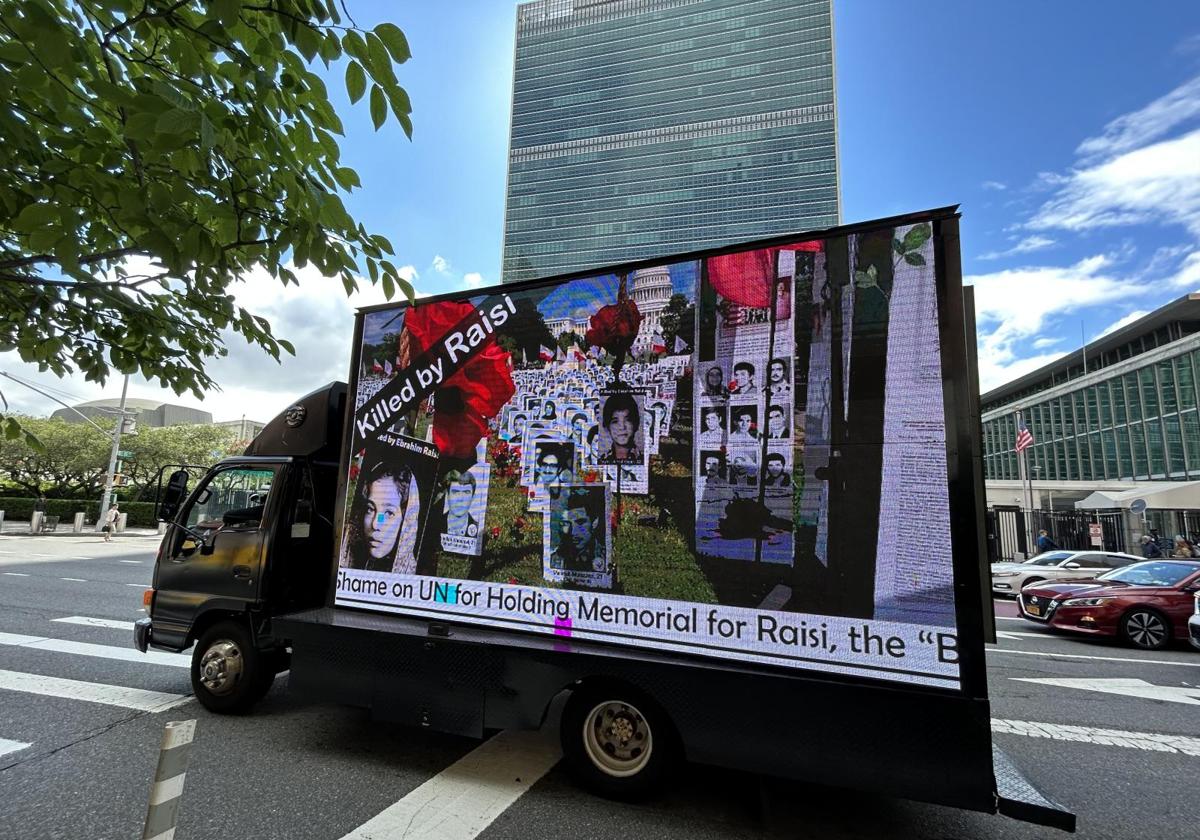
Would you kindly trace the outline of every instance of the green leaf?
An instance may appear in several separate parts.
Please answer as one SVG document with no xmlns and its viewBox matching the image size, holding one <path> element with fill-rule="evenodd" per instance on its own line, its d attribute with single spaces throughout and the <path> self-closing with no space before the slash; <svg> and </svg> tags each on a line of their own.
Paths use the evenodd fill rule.
<svg viewBox="0 0 1200 840">
<path fill-rule="evenodd" d="M 353 169 L 346 167 L 337 167 L 333 173 L 335 179 L 343 189 L 349 190 L 355 187 L 361 187 L 361 182 L 358 175 Z"/>
<path fill-rule="evenodd" d="M 281 338 L 276 341 L 285 351 L 291 355 L 295 356 L 295 350 L 294 345 L 290 342 Z"/>
<path fill-rule="evenodd" d="M 866 272 L 862 271 L 854 271 L 855 285 L 859 288 L 865 289 L 870 288 L 876 285 L 875 279 Z"/>
<path fill-rule="evenodd" d="M 239 22 L 239 15 L 241 8 L 241 0 L 212 0 L 212 11 L 226 29 L 231 28 Z"/>
<path fill-rule="evenodd" d="M 212 123 L 205 114 L 201 114 L 200 121 L 200 133 L 201 147 L 205 149 L 212 149 L 215 143 L 214 129 Z"/>
<path fill-rule="evenodd" d="M 902 241 L 898 238 L 893 238 L 893 249 L 897 255 L 901 256 L 905 253 L 905 249 Z"/>
<path fill-rule="evenodd" d="M 382 23 L 375 27 L 374 32 L 385 45 L 393 60 L 397 63 L 405 63 L 411 56 L 410 49 L 406 38 L 403 33 L 394 23 Z"/>
<path fill-rule="evenodd" d="M 903 239 L 904 251 L 908 252 L 920 249 L 931 236 L 931 226 L 927 223 L 922 223 L 911 228 Z"/>
<path fill-rule="evenodd" d="M 370 67 L 376 80 L 383 84 L 390 85 L 396 84 L 396 77 L 387 51 L 382 41 L 376 35 L 370 34 L 366 37 L 367 48 L 370 59 Z"/>
<path fill-rule="evenodd" d="M 350 61 L 347 65 L 345 76 L 346 90 L 352 104 L 356 103 L 364 94 L 366 87 L 366 78 L 362 66 L 358 63 L 354 61 Z"/>
<path fill-rule="evenodd" d="M 375 130 L 377 130 L 383 125 L 387 118 L 387 111 L 388 107 L 385 96 L 382 89 L 377 85 L 372 85 L 370 96 L 370 111 Z"/>
<path fill-rule="evenodd" d="M 395 285 L 391 276 L 384 274 L 381 280 L 382 287 L 386 299 L 391 300 L 395 292 Z"/>
<path fill-rule="evenodd" d="M 29 247 L 33 250 L 39 252 L 51 251 L 62 235 L 62 231 L 56 226 L 49 226 L 40 228 L 32 232 L 29 237 Z"/>
<path fill-rule="evenodd" d="M 914 252 L 909 252 L 904 255 L 904 259 L 909 265 L 918 266 L 922 266 L 926 265 L 926 260 L 920 253 Z"/>
<path fill-rule="evenodd" d="M 369 64 L 369 59 L 365 43 L 359 33 L 353 30 L 346 32 L 342 39 L 342 46 L 346 53 L 361 62 Z"/>
<path fill-rule="evenodd" d="M 410 118 L 406 113 L 403 116 L 397 115 L 397 118 L 408 139 L 412 140 L 413 128 L 412 123 Z"/>
<path fill-rule="evenodd" d="M 16 230 L 26 232 L 33 232 L 53 222 L 57 222 L 59 217 L 58 209 L 54 205 L 35 203 L 26 206 L 14 220 L 13 225 Z"/>
</svg>

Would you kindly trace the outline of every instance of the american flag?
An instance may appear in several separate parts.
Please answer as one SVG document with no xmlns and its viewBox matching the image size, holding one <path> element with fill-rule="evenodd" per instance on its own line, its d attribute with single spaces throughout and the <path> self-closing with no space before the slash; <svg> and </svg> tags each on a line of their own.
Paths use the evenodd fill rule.
<svg viewBox="0 0 1200 840">
<path fill-rule="evenodd" d="M 1032 433 L 1030 432 L 1023 419 L 1018 419 L 1018 428 L 1015 447 L 1016 452 L 1019 453 L 1033 444 L 1034 440 Z"/>
</svg>

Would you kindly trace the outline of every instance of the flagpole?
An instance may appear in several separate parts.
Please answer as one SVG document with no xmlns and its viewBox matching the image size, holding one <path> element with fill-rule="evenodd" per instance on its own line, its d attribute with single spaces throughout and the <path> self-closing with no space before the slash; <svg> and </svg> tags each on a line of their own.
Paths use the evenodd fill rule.
<svg viewBox="0 0 1200 840">
<path fill-rule="evenodd" d="M 1028 466 L 1027 457 L 1028 446 L 1019 449 L 1019 477 L 1022 482 L 1026 508 L 1027 556 L 1033 556 L 1032 546 L 1034 545 L 1033 506 L 1032 486 L 1030 480 L 1030 471 Z M 1018 444 L 1020 437 L 1020 430 L 1023 424 L 1023 414 L 1019 409 L 1016 413 L 1018 434 Z"/>
</svg>

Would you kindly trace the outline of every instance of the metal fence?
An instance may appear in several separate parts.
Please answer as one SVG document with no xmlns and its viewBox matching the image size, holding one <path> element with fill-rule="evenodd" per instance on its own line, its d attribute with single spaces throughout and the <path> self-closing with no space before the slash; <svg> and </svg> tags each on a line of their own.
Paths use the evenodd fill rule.
<svg viewBox="0 0 1200 840">
<path fill-rule="evenodd" d="M 1104 511 L 1022 510 L 1014 506 L 996 506 L 986 512 L 988 562 L 999 562 L 1020 560 L 1037 553 L 1034 542 L 1040 530 L 1045 529 L 1058 548 L 1072 550 L 1101 549 L 1107 551 L 1127 551 L 1127 537 L 1123 513 L 1119 511 Z M 1102 526 L 1103 546 L 1092 545 L 1090 526 L 1096 523 Z M 1199 515 L 1200 511 L 1189 511 Z"/>
</svg>

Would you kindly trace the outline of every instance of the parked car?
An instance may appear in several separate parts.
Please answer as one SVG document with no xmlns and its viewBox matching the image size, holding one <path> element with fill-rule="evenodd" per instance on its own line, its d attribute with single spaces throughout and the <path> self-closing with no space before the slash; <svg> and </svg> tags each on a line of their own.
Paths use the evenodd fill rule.
<svg viewBox="0 0 1200 840">
<path fill-rule="evenodd" d="M 1195 596 L 1195 606 L 1193 615 L 1188 619 L 1189 639 L 1192 645 L 1200 650 L 1200 591 Z"/>
<path fill-rule="evenodd" d="M 1074 579 L 1089 579 L 1110 570 L 1142 561 L 1142 557 L 1118 552 L 1059 550 L 1051 550 L 1022 562 L 993 563 L 991 567 L 992 589 L 995 595 L 1016 596 L 1026 585 L 1047 580 Z"/>
<path fill-rule="evenodd" d="M 1037 583 L 1026 587 L 1017 598 L 1023 618 L 1062 630 L 1091 635 L 1119 637 L 1135 647 L 1150 650 L 1163 648 L 1174 639 L 1181 641 L 1189 637 L 1189 617 L 1195 613 L 1196 593 L 1200 591 L 1200 561 L 1194 560 L 1155 560 L 1137 563 L 1107 572 L 1091 580 Z"/>
</svg>

